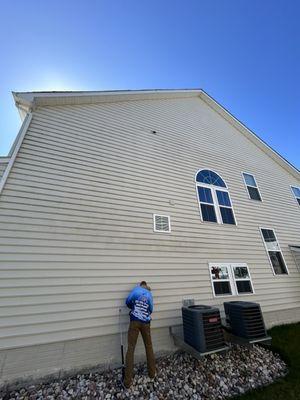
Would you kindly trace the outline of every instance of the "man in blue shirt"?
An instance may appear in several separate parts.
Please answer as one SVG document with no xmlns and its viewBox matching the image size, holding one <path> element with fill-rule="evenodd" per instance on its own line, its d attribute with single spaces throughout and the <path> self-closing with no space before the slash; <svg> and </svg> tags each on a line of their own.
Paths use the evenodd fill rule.
<svg viewBox="0 0 300 400">
<path fill-rule="evenodd" d="M 134 352 L 139 332 L 141 333 L 145 347 L 147 359 L 148 373 L 150 378 L 154 378 L 155 374 L 155 359 L 152 344 L 150 328 L 151 314 L 153 311 L 153 300 L 150 288 L 145 281 L 142 281 L 139 286 L 135 287 L 128 296 L 126 300 L 126 304 L 130 309 L 130 324 L 128 332 L 128 347 L 126 357 L 126 365 L 124 383 L 125 387 L 129 388 L 132 382 L 133 376 L 134 356 Z"/>
</svg>

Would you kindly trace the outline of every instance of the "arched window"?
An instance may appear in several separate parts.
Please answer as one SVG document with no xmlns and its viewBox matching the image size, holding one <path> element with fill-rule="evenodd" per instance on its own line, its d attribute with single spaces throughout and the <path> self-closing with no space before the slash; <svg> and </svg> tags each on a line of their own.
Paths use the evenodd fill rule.
<svg viewBox="0 0 300 400">
<path fill-rule="evenodd" d="M 202 221 L 214 222 L 222 224 L 236 224 L 230 196 L 225 182 L 220 176 L 213 171 L 205 169 L 198 171 L 196 175 L 196 187 Z"/>
<path fill-rule="evenodd" d="M 196 182 L 200 183 L 204 183 L 209 185 L 213 185 L 226 188 L 226 185 L 222 178 L 214 172 L 209 170 L 199 170 L 196 176 Z"/>
</svg>

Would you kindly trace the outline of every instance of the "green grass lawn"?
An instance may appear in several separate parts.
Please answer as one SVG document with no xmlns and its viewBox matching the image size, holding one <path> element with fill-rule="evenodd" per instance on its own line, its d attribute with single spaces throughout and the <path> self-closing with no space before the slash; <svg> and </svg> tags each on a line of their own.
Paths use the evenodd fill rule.
<svg viewBox="0 0 300 400">
<path fill-rule="evenodd" d="M 272 351 L 278 353 L 287 364 L 289 369 L 289 372 L 287 376 L 264 388 L 253 391 L 237 398 L 237 400 L 293 400 L 295 399 L 300 400 L 300 323 L 296 323 L 298 324 L 284 325 L 272 328 L 269 333 L 272 337 Z"/>
</svg>

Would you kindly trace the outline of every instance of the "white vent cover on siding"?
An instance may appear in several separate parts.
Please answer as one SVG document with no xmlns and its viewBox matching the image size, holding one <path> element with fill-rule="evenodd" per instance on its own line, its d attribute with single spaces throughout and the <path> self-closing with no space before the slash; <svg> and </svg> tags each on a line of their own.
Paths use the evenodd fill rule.
<svg viewBox="0 0 300 400">
<path fill-rule="evenodd" d="M 153 216 L 154 224 L 154 231 L 157 232 L 171 232 L 170 220 L 170 216 L 154 214 Z"/>
</svg>

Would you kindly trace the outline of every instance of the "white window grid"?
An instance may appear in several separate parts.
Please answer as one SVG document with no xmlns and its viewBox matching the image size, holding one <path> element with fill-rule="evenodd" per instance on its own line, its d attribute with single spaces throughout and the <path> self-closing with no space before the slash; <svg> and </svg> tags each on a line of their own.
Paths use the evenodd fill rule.
<svg viewBox="0 0 300 400">
<path fill-rule="evenodd" d="M 259 227 L 260 232 L 261 236 L 265 249 L 266 250 L 269 261 L 270 264 L 272 269 L 273 275 L 277 277 L 289 275 L 289 272 L 285 259 L 278 240 L 277 237 L 275 230 L 273 228 L 265 227 Z M 287 272 L 286 274 L 276 274 L 274 270 L 273 266 L 269 253 L 270 250 L 268 249 L 267 244 L 265 241 L 262 231 L 264 229 L 273 231 L 274 235 L 278 249 L 279 250 L 273 250 L 280 252 Z"/>
<path fill-rule="evenodd" d="M 214 223 L 216 222 L 210 221 L 204 221 L 202 215 L 201 204 L 204 204 L 209 205 L 214 207 L 215 212 L 218 224 L 230 225 L 234 226 L 234 224 L 224 224 L 223 222 L 221 213 L 220 208 L 221 207 L 227 208 L 232 210 L 235 222 L 235 225 L 237 225 L 237 220 L 235 214 L 231 197 L 229 192 L 228 189 L 221 187 L 203 183 L 196 182 L 196 189 L 198 201 L 200 216 L 202 222 Z M 198 191 L 198 187 L 201 187 L 206 188 L 211 190 L 212 197 L 213 201 L 213 203 L 203 202 L 205 201 L 200 201 L 200 199 Z M 219 205 L 216 191 L 226 192 L 228 194 L 231 205 L 232 206 L 229 206 Z"/>
<path fill-rule="evenodd" d="M 153 214 L 153 230 L 154 232 L 163 233 L 171 233 L 171 224 L 170 217 L 169 215 L 157 214 Z M 168 224 L 168 230 L 164 230 L 158 229 L 156 227 L 156 217 L 160 217 L 167 218 Z"/>
<path fill-rule="evenodd" d="M 263 200 L 259 187 L 258 187 L 256 178 L 254 174 L 247 172 L 243 172 L 243 171 L 241 172 L 246 189 L 248 196 L 248 197 L 250 200 L 259 201 L 263 202 Z M 256 200 L 251 198 L 250 195 L 248 188 L 249 187 L 251 187 L 257 189 L 261 200 Z M 255 186 L 247 184 L 246 181 L 244 174 L 246 174 L 252 176 L 255 182 Z"/>
<path fill-rule="evenodd" d="M 211 283 L 213 294 L 213 296 L 217 298 L 221 297 L 242 296 L 247 296 L 255 294 L 255 293 L 250 272 L 248 265 L 245 263 L 209 263 L 209 272 Z M 228 272 L 228 279 L 221 279 L 213 280 L 211 272 L 211 267 L 215 267 L 226 267 Z M 214 282 L 229 282 L 231 293 L 229 294 L 215 295 Z M 239 281 L 250 281 L 252 292 L 244 293 L 238 293 L 238 288 L 236 282 Z M 249 278 L 235 278 L 233 269 L 237 267 L 246 267 L 248 272 Z"/>
</svg>

